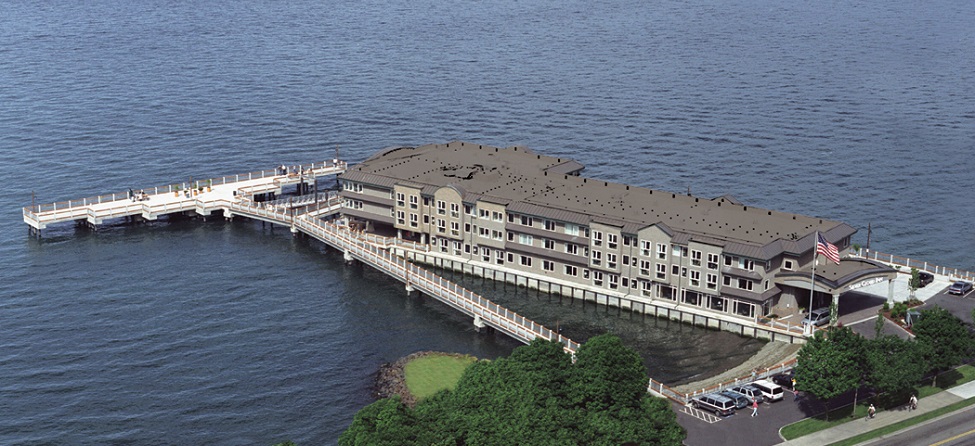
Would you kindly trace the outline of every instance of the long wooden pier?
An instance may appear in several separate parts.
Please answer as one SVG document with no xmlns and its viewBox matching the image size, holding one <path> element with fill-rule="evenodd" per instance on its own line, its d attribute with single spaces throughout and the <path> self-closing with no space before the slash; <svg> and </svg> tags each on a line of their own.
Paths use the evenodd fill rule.
<svg viewBox="0 0 975 446">
<path fill-rule="evenodd" d="M 491 327 L 525 343 L 541 338 L 560 342 L 566 351 L 574 354 L 579 347 L 578 343 L 452 282 L 391 253 L 386 247 L 398 246 L 397 241 L 351 231 L 347 227 L 322 220 L 340 213 L 343 204 L 339 197 L 326 194 L 303 195 L 283 200 L 259 202 L 252 200 L 256 194 L 280 194 L 285 186 L 296 185 L 299 190 L 307 190 L 317 178 L 342 173 L 348 166 L 336 160 L 330 163 L 308 165 L 292 171 L 274 169 L 201 181 L 183 185 L 154 188 L 143 195 L 137 190 L 134 195 L 126 192 L 52 204 L 31 206 L 23 208 L 24 220 L 37 236 L 47 225 L 71 221 L 83 221 L 95 227 L 111 218 L 136 217 L 153 220 L 161 215 L 189 212 L 204 216 L 220 211 L 226 217 L 241 216 L 289 227 L 293 233 L 303 233 L 343 252 L 347 261 L 356 260 L 373 267 L 404 283 L 407 293 L 422 292 L 473 318 L 476 327 Z"/>
</svg>

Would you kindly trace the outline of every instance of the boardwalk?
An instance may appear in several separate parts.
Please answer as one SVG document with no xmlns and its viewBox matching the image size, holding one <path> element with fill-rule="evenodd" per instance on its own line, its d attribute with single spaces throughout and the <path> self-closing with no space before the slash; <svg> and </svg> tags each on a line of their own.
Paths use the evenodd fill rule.
<svg viewBox="0 0 975 446">
<path fill-rule="evenodd" d="M 387 248 L 401 245 L 405 242 L 350 231 L 347 227 L 321 220 L 339 213 L 343 204 L 338 197 L 326 194 L 308 195 L 266 202 L 256 202 L 251 198 L 256 194 L 280 194 L 286 185 L 314 184 L 314 178 L 344 172 L 346 165 L 340 162 L 303 166 L 301 174 L 288 174 L 276 169 L 226 177 L 192 184 L 192 192 L 172 186 L 145 191 L 149 199 L 131 198 L 128 193 L 111 194 L 92 198 L 23 208 L 24 221 L 37 233 L 51 224 L 80 220 L 95 226 L 108 219 L 134 216 L 152 220 L 161 215 L 190 212 L 205 216 L 219 210 L 227 219 L 237 215 L 289 227 L 293 233 L 304 233 L 344 253 L 347 260 L 356 260 L 373 267 L 404 283 L 408 292 L 417 291 L 433 297 L 473 318 L 475 325 L 492 327 L 524 343 L 540 338 L 560 342 L 568 353 L 576 353 L 579 344 L 535 322 L 496 304 L 452 282 L 392 254 Z"/>
</svg>

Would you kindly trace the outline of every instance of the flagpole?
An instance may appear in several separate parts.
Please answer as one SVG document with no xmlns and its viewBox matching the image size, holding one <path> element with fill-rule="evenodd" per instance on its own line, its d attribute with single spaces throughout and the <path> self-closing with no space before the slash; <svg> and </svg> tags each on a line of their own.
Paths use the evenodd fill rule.
<svg viewBox="0 0 975 446">
<path fill-rule="evenodd" d="M 815 290 L 815 274 L 818 255 L 818 238 L 819 240 L 818 229 L 814 235 L 813 258 L 813 264 L 811 278 L 810 301 L 809 299 L 808 317 L 810 329 L 812 326 L 812 320 L 811 315 L 813 303 L 813 298 Z"/>
</svg>

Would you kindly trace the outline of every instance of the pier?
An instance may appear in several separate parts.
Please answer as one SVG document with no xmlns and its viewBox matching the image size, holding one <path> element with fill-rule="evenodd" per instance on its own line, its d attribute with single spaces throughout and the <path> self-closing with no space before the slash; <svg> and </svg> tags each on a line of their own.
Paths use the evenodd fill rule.
<svg viewBox="0 0 975 446">
<path fill-rule="evenodd" d="M 566 352 L 575 354 L 580 344 L 394 254 L 388 249 L 408 242 L 360 233 L 333 221 L 343 207 L 342 199 L 332 194 L 315 192 L 281 199 L 273 199 L 284 192 L 285 187 L 294 186 L 299 193 L 313 190 L 318 178 L 341 174 L 348 166 L 340 160 L 325 163 L 304 165 L 294 169 L 278 168 L 138 191 L 124 192 L 23 208 L 23 217 L 33 235 L 39 236 L 49 225 L 74 221 L 87 224 L 94 228 L 110 219 L 125 218 L 155 220 L 162 215 L 183 214 L 206 217 L 218 211 L 227 219 L 239 216 L 288 227 L 295 234 L 305 234 L 343 253 L 346 261 L 358 261 L 385 273 L 403 283 L 406 293 L 420 292 L 432 297 L 472 318 L 477 328 L 490 327 L 524 343 L 540 338 L 561 342 Z"/>
</svg>

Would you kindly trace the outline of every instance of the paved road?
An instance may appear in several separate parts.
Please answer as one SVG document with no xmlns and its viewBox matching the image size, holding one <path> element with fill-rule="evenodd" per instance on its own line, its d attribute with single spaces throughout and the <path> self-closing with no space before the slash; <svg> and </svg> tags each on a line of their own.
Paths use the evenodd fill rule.
<svg viewBox="0 0 975 446">
<path fill-rule="evenodd" d="M 861 445 L 880 446 L 962 446 L 975 444 L 975 405 L 941 418 L 936 419 L 910 429 L 865 443 Z"/>
</svg>

